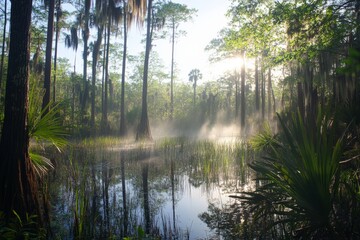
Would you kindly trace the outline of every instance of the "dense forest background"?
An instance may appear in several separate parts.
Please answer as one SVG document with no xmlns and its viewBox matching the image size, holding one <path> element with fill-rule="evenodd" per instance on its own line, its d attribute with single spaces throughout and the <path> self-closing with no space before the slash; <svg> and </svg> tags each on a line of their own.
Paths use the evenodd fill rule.
<svg viewBox="0 0 360 240">
<path fill-rule="evenodd" d="M 233 1 L 227 14 L 230 22 L 206 48 L 211 54 L 211 61 L 220 61 L 227 58 L 239 58 L 239 66 L 233 71 L 226 72 L 217 79 L 202 79 L 202 70 L 194 68 L 187 79 L 179 79 L 172 60 L 171 71 L 165 68 L 160 56 L 156 52 L 156 48 L 148 55 L 150 59 L 146 68 L 148 85 L 147 94 L 148 113 L 152 126 L 173 119 L 171 128 L 175 129 L 182 126 L 198 128 L 205 123 L 212 124 L 218 122 L 253 127 L 254 118 L 258 123 L 274 117 L 275 112 L 298 108 L 303 116 L 313 114 L 319 104 L 343 104 L 357 99 L 358 18 L 358 8 L 356 1 L 311 1 L 307 2 L 289 1 Z M 62 125 L 71 127 L 72 133 L 84 136 L 94 134 L 122 132 L 134 133 L 141 118 L 145 52 L 137 56 L 126 55 L 127 27 L 145 20 L 145 11 L 136 20 L 131 9 L 127 11 L 121 1 L 107 5 L 106 1 L 69 3 L 61 1 L 38 2 L 34 0 L 31 29 L 30 60 L 30 90 L 35 85 L 43 96 L 43 109 L 49 102 L 61 104 Z M 155 2 L 152 12 L 151 42 L 164 38 L 179 38 L 178 26 L 196 16 L 196 10 L 180 4 L 160 2 Z M 4 1 L 2 5 L 1 44 L 1 107 L 4 108 L 5 84 L 9 43 L 9 16 L 10 2 Z M 76 51 L 81 51 L 83 59 L 56 58 L 59 45 L 65 45 Z M 75 71 L 76 62 L 82 62 L 82 74 Z M 242 62 L 253 62 L 242 66 Z"/>
<path fill-rule="evenodd" d="M 323 124 L 326 120 L 328 128 L 336 128 L 332 135 L 341 137 L 346 154 L 337 160 L 337 165 L 342 162 L 347 170 L 351 169 L 352 183 L 358 183 L 358 161 L 360 98 L 360 1 L 324 0 L 299 1 L 295 0 L 274 1 L 266 0 L 232 0 L 227 14 L 230 23 L 203 49 L 211 54 L 210 61 L 215 63 L 232 59 L 238 62 L 237 67 L 217 78 L 204 79 L 203 70 L 195 67 L 189 73 L 187 79 L 180 79 L 176 67 L 176 39 L 184 34 L 181 24 L 196 19 L 196 9 L 170 1 L 151 0 L 83 1 L 50 0 L 44 1 L 4 0 L 0 4 L 0 44 L 1 48 L 0 71 L 0 121 L 2 125 L 0 154 L 1 158 L 1 179 L 0 210 L 9 213 L 11 209 L 21 213 L 38 213 L 40 203 L 37 199 L 38 184 L 30 163 L 28 150 L 30 140 L 52 138 L 47 133 L 54 132 L 62 136 L 77 138 L 104 135 L 128 136 L 140 140 L 163 136 L 186 135 L 197 136 L 202 133 L 207 136 L 218 129 L 223 134 L 245 137 L 256 133 L 267 123 L 276 131 L 281 127 L 287 135 L 286 124 L 297 112 L 300 132 L 308 132 L 320 145 L 326 140 L 316 138 L 326 132 Z M 127 55 L 128 29 L 135 26 L 144 28 L 143 52 L 138 55 Z M 156 49 L 156 40 L 169 39 L 172 46 L 171 68 L 167 69 Z M 75 52 L 81 51 L 82 59 L 57 58 L 60 44 L 70 48 Z M 80 60 L 82 68 L 81 74 L 76 68 Z M 227 132 L 218 126 L 230 127 Z M 338 174 L 330 171 L 331 176 Z"/>
</svg>

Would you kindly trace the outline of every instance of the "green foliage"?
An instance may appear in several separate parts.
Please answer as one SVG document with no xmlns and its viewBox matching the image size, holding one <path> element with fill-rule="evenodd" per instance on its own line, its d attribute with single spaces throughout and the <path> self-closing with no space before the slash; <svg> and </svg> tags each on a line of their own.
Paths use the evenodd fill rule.
<svg viewBox="0 0 360 240">
<path fill-rule="evenodd" d="M 151 236 L 146 234 L 144 230 L 141 226 L 138 226 L 137 228 L 137 232 L 136 236 L 128 237 L 123 238 L 123 240 L 158 240 L 162 238 Z"/>
<path fill-rule="evenodd" d="M 29 135 L 30 139 L 36 142 L 40 146 L 44 144 L 49 143 L 54 146 L 59 151 L 68 144 L 66 139 L 67 134 L 62 125 L 61 119 L 59 115 L 61 103 L 56 104 L 50 108 L 41 109 L 41 105 L 43 93 L 43 91 L 34 84 L 33 85 L 30 92 L 29 103 L 28 121 L 29 131 Z M 34 168 L 40 177 L 45 174 L 49 168 L 53 168 L 54 167 L 50 160 L 45 157 L 35 153 L 31 152 L 30 154 L 30 158 Z"/>
<path fill-rule="evenodd" d="M 5 215 L 0 211 L 0 239 L 27 239 L 25 240 L 38 239 L 36 240 L 46 239 L 46 230 L 38 227 L 37 219 L 37 215 L 28 215 L 27 213 L 24 219 L 19 216 L 14 210 L 12 215 L 9 221 L 5 221 Z"/>
<path fill-rule="evenodd" d="M 251 166 L 260 176 L 259 180 L 265 180 L 266 183 L 253 192 L 247 192 L 241 197 L 254 213 L 255 219 L 267 219 L 269 229 L 286 226 L 282 231 L 289 231 L 293 234 L 307 238 L 326 238 L 338 234 L 339 229 L 336 229 L 338 217 L 334 208 L 339 188 L 339 163 L 343 153 L 342 138 L 337 138 L 335 132 L 336 120 L 320 113 L 315 130 L 305 126 L 299 114 L 294 114 L 290 121 L 290 126 L 286 125 L 283 119 L 279 116 L 282 132 L 275 140 L 268 130 L 263 134 L 261 134 L 252 141 L 256 147 L 265 146 L 268 150 L 268 154 L 260 161 L 254 162 Z"/>
</svg>

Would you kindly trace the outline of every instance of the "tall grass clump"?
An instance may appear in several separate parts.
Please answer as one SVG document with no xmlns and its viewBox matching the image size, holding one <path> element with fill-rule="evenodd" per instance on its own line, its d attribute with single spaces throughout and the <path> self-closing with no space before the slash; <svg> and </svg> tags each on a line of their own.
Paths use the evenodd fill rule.
<svg viewBox="0 0 360 240">
<path fill-rule="evenodd" d="M 300 114 L 293 114 L 287 124 L 283 117 L 278 116 L 281 131 L 276 135 L 272 134 L 270 128 L 265 128 L 265 131 L 254 137 L 251 141 L 254 148 L 261 150 L 265 156 L 249 165 L 255 171 L 258 177 L 257 181 L 261 182 L 260 186 L 253 192 L 245 192 L 235 198 L 240 198 L 245 205 L 252 213 L 251 221 L 255 223 L 264 222 L 266 226 L 257 233 L 261 235 L 267 235 L 288 238 L 313 239 L 345 239 L 349 233 L 345 233 L 343 227 L 345 221 L 353 221 L 350 217 L 346 220 L 339 215 L 340 211 L 339 206 L 349 206 L 349 204 L 339 203 L 344 200 L 339 195 L 344 193 L 340 161 L 344 155 L 344 135 L 337 134 L 338 126 L 337 119 L 326 114 L 319 113 L 315 126 L 309 126 L 305 124 Z"/>
</svg>

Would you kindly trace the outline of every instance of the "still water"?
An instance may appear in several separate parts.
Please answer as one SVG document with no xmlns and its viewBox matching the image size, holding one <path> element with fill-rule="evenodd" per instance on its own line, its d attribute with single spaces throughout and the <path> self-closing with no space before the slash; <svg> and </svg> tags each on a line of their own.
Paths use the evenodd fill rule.
<svg viewBox="0 0 360 240">
<path fill-rule="evenodd" d="M 154 236 L 158 239 L 231 239 L 236 238 L 237 230 L 244 217 L 241 212 L 241 203 L 235 199 L 228 196 L 253 188 L 253 174 L 246 165 L 253 160 L 253 154 L 241 140 L 215 141 L 177 138 L 159 140 L 153 143 L 137 143 L 109 144 L 102 146 L 95 144 L 71 147 L 56 158 L 56 170 L 49 176 L 49 196 L 51 204 L 52 231 L 55 238 L 66 239 L 122 239 L 126 236 L 138 237 L 145 236 Z"/>
</svg>

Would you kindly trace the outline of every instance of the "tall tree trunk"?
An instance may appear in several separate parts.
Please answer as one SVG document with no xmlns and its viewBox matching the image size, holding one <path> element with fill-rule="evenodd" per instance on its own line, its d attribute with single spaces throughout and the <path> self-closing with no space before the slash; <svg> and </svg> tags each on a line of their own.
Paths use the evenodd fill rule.
<svg viewBox="0 0 360 240">
<path fill-rule="evenodd" d="M 55 4 L 55 0 L 50 0 L 49 5 L 48 17 L 47 32 L 46 54 L 45 65 L 44 87 L 45 92 L 43 97 L 42 108 L 42 109 L 46 109 L 44 113 L 48 112 L 49 108 L 50 98 L 51 74 L 51 70 L 52 48 L 53 35 L 54 27 L 54 16 Z"/>
<path fill-rule="evenodd" d="M 265 118 L 265 100 L 266 96 L 265 91 L 265 78 L 264 74 L 263 59 L 261 61 L 261 70 L 260 68 L 261 74 L 261 115 L 263 121 Z"/>
<path fill-rule="evenodd" d="M 257 113 L 259 113 L 260 109 L 260 101 L 259 84 L 259 78 L 258 61 L 258 57 L 256 57 L 255 60 L 255 108 Z"/>
<path fill-rule="evenodd" d="M 95 125 L 95 95 L 97 71 L 97 65 L 99 57 L 100 50 L 103 34 L 103 29 L 104 29 L 103 25 L 102 25 L 98 27 L 98 29 L 97 40 L 95 41 L 93 49 L 92 62 L 92 77 L 91 96 L 91 126 L 94 127 Z"/>
<path fill-rule="evenodd" d="M 239 79 L 238 74 L 239 73 L 235 72 L 235 120 L 237 120 L 239 116 L 240 105 L 239 96 L 240 96 L 239 91 Z M 228 102 L 229 106 L 230 106 L 230 101 Z"/>
<path fill-rule="evenodd" d="M 196 103 L 196 87 L 197 87 L 196 83 L 197 81 L 195 76 L 194 80 L 193 89 L 194 89 L 193 94 L 193 103 L 195 109 Z"/>
<path fill-rule="evenodd" d="M 268 100 L 268 120 L 271 120 L 272 116 L 272 110 L 271 105 L 272 107 L 271 101 L 272 103 L 271 99 L 272 95 L 272 84 L 271 80 L 272 82 L 271 75 L 271 69 L 269 66 L 268 73 L 268 87 L 267 91 L 268 95 L 267 94 Z"/>
<path fill-rule="evenodd" d="M 122 70 L 121 88 L 121 92 L 120 121 L 120 136 L 125 136 L 127 132 L 126 133 L 126 128 L 125 107 L 125 86 L 126 68 L 127 48 L 127 36 L 128 24 L 127 20 L 128 12 L 128 8 L 127 4 L 125 0 L 123 0 L 124 8 L 123 16 L 124 14 L 123 21 L 124 34 L 123 39 L 123 49 Z"/>
<path fill-rule="evenodd" d="M 91 0 L 85 0 L 85 9 L 84 24 L 84 28 L 82 33 L 83 35 L 83 45 L 84 43 L 83 50 L 83 93 L 81 99 L 81 118 L 85 118 L 84 117 L 86 113 L 86 106 L 89 93 L 87 78 L 87 67 L 88 47 L 89 32 L 89 28 L 90 8 Z"/>
<path fill-rule="evenodd" d="M 246 56 L 245 55 L 245 51 L 242 51 L 242 56 L 243 60 L 241 68 L 241 94 L 240 98 L 241 104 L 241 114 L 240 119 L 241 129 L 244 130 L 245 126 L 246 105 L 245 94 L 245 60 Z"/>
<path fill-rule="evenodd" d="M 144 65 L 143 79 L 142 102 L 142 109 L 140 122 L 137 131 L 136 139 L 138 140 L 143 139 L 152 139 L 150 129 L 148 116 L 147 101 L 148 74 L 149 60 L 151 48 L 152 36 L 153 25 L 152 22 L 152 6 L 153 0 L 148 0 L 147 17 L 148 21 L 147 22 L 147 30 L 146 45 Z"/>
<path fill-rule="evenodd" d="M 170 117 L 171 121 L 173 119 L 174 105 L 174 51 L 175 33 L 175 20 L 173 15 L 172 22 L 172 49 L 171 66 L 171 98 L 170 113 Z"/>
<path fill-rule="evenodd" d="M 6 36 L 7 18 L 7 0 L 5 0 L 4 11 L 4 24 L 2 46 L 1 60 L 0 67 L 0 105 L 1 103 L 1 99 L 2 87 L 3 71 L 4 67 L 5 49 Z"/>
<path fill-rule="evenodd" d="M 110 29 L 111 25 L 111 20 L 109 17 L 108 21 L 107 30 L 107 43 L 105 61 L 105 72 L 104 91 L 104 102 L 102 112 L 102 124 L 101 122 L 102 132 L 104 133 L 108 133 L 109 129 L 108 118 L 108 95 L 109 75 L 109 58 L 110 38 L 111 33 Z"/>
<path fill-rule="evenodd" d="M 53 83 L 53 101 L 55 104 L 56 98 L 56 89 L 57 71 L 57 61 L 58 45 L 60 29 L 59 21 L 60 21 L 62 13 L 61 6 L 61 0 L 57 0 L 57 4 L 56 9 L 57 9 L 56 13 L 56 25 L 55 40 L 54 59 L 54 64 Z"/>
<path fill-rule="evenodd" d="M 28 108 L 29 72 L 29 54 L 30 28 L 32 4 L 32 0 L 18 0 L 12 2 L 11 6 L 10 41 L 10 46 L 6 88 L 5 109 L 5 113 L 0 146 L 0 154 L 1 158 L 0 165 L 0 210 L 9 216 L 14 209 L 21 217 L 25 217 L 27 213 L 41 216 L 40 211 L 39 202 L 37 197 L 38 191 L 38 184 L 32 163 L 30 161 L 28 149 L 29 147 L 29 139 L 27 122 Z"/>
<path fill-rule="evenodd" d="M 106 39 L 107 34 L 107 30 L 105 27 L 104 40 L 103 53 L 102 70 L 101 90 L 101 108 L 103 112 L 104 106 L 104 85 L 105 79 L 106 67 L 106 47 L 108 43 L 107 42 L 107 37 Z"/>
<path fill-rule="evenodd" d="M 299 81 L 297 84 L 297 95 L 298 107 L 300 114 L 303 119 L 305 119 L 305 111 L 304 98 L 303 87 L 301 82 Z"/>
</svg>

